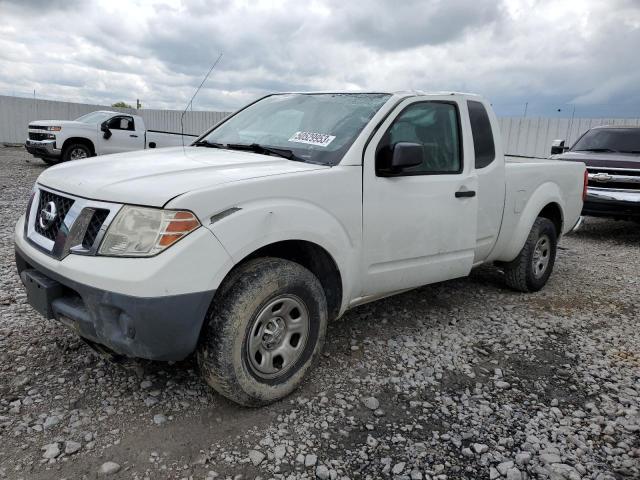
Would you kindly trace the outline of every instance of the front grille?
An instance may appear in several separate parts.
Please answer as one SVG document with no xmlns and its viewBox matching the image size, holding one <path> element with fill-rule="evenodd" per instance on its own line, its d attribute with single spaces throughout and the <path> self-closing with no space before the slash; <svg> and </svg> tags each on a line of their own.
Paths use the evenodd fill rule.
<svg viewBox="0 0 640 480">
<path fill-rule="evenodd" d="M 640 183 L 634 183 L 620 182 L 612 181 L 604 182 L 589 180 L 588 186 L 597 188 L 612 189 L 635 190 L 640 190 Z"/>
<path fill-rule="evenodd" d="M 50 136 L 52 134 L 44 133 L 39 133 L 29 132 L 27 137 L 31 140 L 34 140 L 39 141 L 44 140 L 51 139 Z"/>
<path fill-rule="evenodd" d="M 28 127 L 29 129 L 44 130 L 48 130 L 49 127 L 48 126 L 30 125 Z"/>
<path fill-rule="evenodd" d="M 39 203 L 36 211 L 34 228 L 37 233 L 53 241 L 54 242 L 66 215 L 73 204 L 75 200 L 44 190 L 40 190 L 40 194 Z M 56 212 L 56 216 L 50 225 L 44 225 L 48 228 L 43 228 L 40 223 L 42 212 L 45 208 L 47 208 L 50 202 L 54 203 Z"/>
<path fill-rule="evenodd" d="M 91 249 L 95 242 L 101 227 L 109 214 L 109 210 L 103 209 L 96 209 L 93 214 L 83 238 L 82 244 L 83 248 L 87 249 Z"/>
<path fill-rule="evenodd" d="M 602 174 L 604 178 L 600 180 L 596 178 L 589 178 L 588 186 L 592 187 L 608 189 L 640 190 L 640 169 L 636 170 L 620 170 L 601 168 L 594 169 L 592 168 L 588 168 L 589 174 L 594 175 Z"/>
<path fill-rule="evenodd" d="M 618 169 L 597 168 L 593 168 L 587 167 L 588 172 L 592 174 L 605 173 L 611 175 L 619 175 L 632 176 L 632 177 L 636 176 L 640 176 L 640 169 Z"/>
</svg>

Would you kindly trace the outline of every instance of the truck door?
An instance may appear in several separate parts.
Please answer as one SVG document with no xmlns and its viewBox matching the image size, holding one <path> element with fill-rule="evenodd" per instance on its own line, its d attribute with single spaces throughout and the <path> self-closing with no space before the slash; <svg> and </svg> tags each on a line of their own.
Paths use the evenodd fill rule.
<svg viewBox="0 0 640 480">
<path fill-rule="evenodd" d="M 473 158 L 473 147 L 462 141 L 461 104 L 446 97 L 427 100 L 414 98 L 403 101 L 383 123 L 369 143 L 365 151 L 363 170 L 363 296 L 373 296 L 467 275 L 472 268 L 475 249 L 478 202 L 476 194 L 477 180 L 473 172 L 473 165 L 466 158 Z M 389 172 L 385 165 L 399 142 L 408 142 L 422 147 L 422 164 Z"/>
<path fill-rule="evenodd" d="M 106 135 L 110 138 L 104 138 L 103 132 L 99 132 L 98 140 L 99 144 L 98 154 L 110 154 L 144 149 L 144 131 L 141 131 L 142 125 L 137 126 L 132 116 L 126 115 L 119 115 L 113 117 L 106 122 L 107 127 L 111 135 Z"/>
<path fill-rule="evenodd" d="M 474 100 L 467 100 L 475 157 L 475 169 L 478 180 L 478 217 L 475 261 L 480 262 L 486 259 L 491 252 L 497 240 L 501 225 L 503 214 L 506 190 L 504 157 L 501 147 L 502 143 L 500 137 L 494 138 L 499 132 L 498 123 L 492 110 L 485 107 L 482 102 Z M 488 114 L 492 114 L 492 120 Z"/>
</svg>

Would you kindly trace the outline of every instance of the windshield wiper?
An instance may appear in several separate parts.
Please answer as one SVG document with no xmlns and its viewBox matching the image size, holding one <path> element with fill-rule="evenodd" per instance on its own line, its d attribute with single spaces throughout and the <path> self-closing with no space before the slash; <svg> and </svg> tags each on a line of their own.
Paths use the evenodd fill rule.
<svg viewBox="0 0 640 480">
<path fill-rule="evenodd" d="M 617 150 L 612 149 L 608 148 L 589 148 L 585 149 L 577 149 L 572 151 L 579 151 L 598 152 L 602 152 L 619 153 L 619 151 Z"/>
<path fill-rule="evenodd" d="M 255 143 L 251 144 L 227 144 L 226 148 L 239 150 L 243 150 L 250 151 L 255 153 L 268 155 L 271 154 L 275 155 L 294 161 L 305 162 L 305 160 L 295 155 L 292 150 L 270 147 L 262 145 Z"/>
<path fill-rule="evenodd" d="M 220 143 L 210 142 L 206 140 L 201 140 L 194 143 L 192 144 L 195 146 L 202 146 L 210 148 L 225 148 L 225 146 L 224 145 Z"/>
</svg>

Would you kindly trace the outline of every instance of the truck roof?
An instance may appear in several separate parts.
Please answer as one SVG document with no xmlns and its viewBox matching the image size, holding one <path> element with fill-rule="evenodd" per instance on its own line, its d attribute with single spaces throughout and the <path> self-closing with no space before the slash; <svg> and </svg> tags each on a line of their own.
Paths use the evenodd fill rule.
<svg viewBox="0 0 640 480">
<path fill-rule="evenodd" d="M 640 126 L 636 125 L 601 125 L 597 126 L 591 127 L 591 130 L 596 129 L 640 129 Z"/>
<path fill-rule="evenodd" d="M 384 91 L 378 90 L 346 91 L 348 90 L 328 90 L 324 91 L 304 91 L 274 92 L 274 94 L 386 94 L 398 97 L 423 96 L 441 96 L 446 95 L 462 97 L 478 98 L 482 98 L 482 96 L 477 94 L 464 92 L 448 91 L 434 91 L 412 90 Z"/>
<path fill-rule="evenodd" d="M 113 115 L 122 114 L 129 114 L 125 112 L 110 111 L 108 110 L 98 110 L 90 113 L 95 113 L 97 112 L 102 113 L 115 114 Z"/>
</svg>

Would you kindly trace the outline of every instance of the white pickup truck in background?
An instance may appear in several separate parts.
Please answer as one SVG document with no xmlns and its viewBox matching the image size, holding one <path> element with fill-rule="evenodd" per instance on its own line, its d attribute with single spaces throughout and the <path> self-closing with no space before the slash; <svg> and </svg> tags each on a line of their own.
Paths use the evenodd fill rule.
<svg viewBox="0 0 640 480">
<path fill-rule="evenodd" d="M 586 190 L 585 164 L 541 159 L 505 159 L 497 120 L 488 102 L 475 94 L 405 92 L 397 93 L 300 93 L 267 95 L 219 123 L 190 146 L 112 155 L 108 162 L 92 159 L 47 169 L 39 176 L 26 212 L 15 228 L 16 262 L 31 305 L 44 316 L 66 324 L 97 349 L 125 356 L 169 361 L 180 360 L 196 352 L 204 379 L 222 394 L 244 405 L 260 405 L 282 398 L 298 386 L 323 347 L 328 321 L 339 317 L 352 307 L 419 286 L 466 276 L 478 265 L 494 264 L 504 271 L 505 284 L 521 292 L 535 292 L 545 285 L 553 269 L 558 240 L 577 224 Z"/>
<path fill-rule="evenodd" d="M 96 111 L 80 117 L 74 121 L 50 120 L 31 122 L 28 127 L 28 138 L 25 143 L 25 147 L 29 153 L 49 164 L 53 164 L 65 161 L 81 159 L 93 156 L 140 150 L 148 148 L 158 148 L 191 144 L 197 136 L 146 129 L 141 116 L 109 111 Z"/>
</svg>

